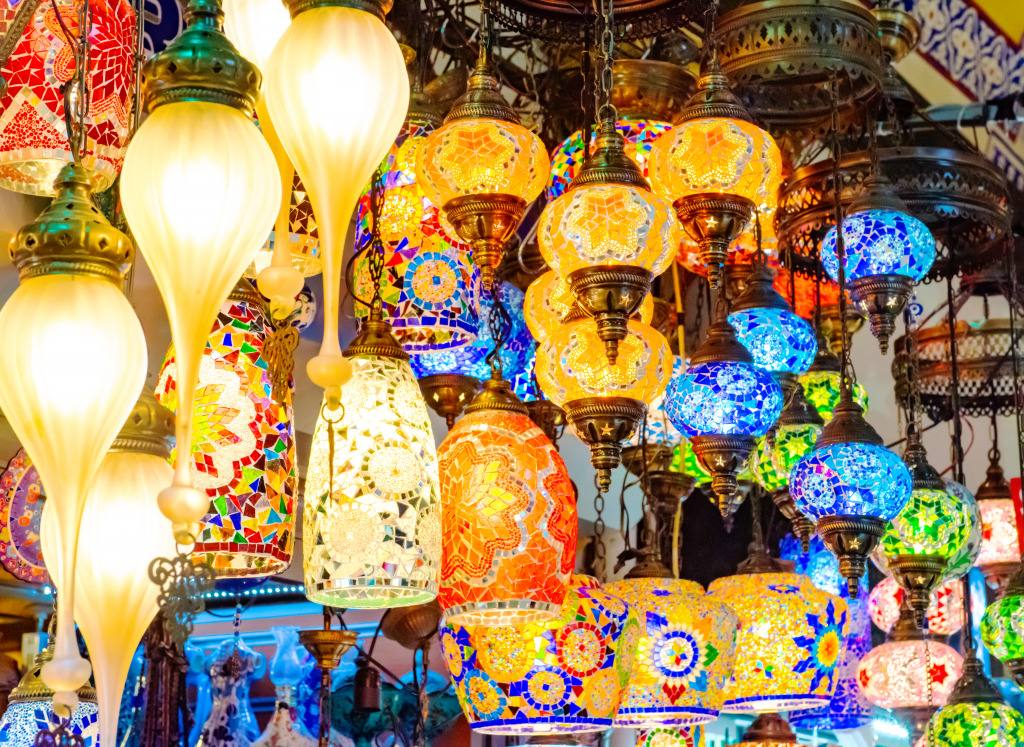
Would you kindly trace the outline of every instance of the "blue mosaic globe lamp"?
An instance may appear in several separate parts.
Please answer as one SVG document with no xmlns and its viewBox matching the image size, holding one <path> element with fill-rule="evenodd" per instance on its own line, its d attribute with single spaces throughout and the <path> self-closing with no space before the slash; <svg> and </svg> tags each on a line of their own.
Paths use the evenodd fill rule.
<svg viewBox="0 0 1024 747">
<path fill-rule="evenodd" d="M 924 223 L 910 214 L 907 206 L 895 193 L 885 176 L 874 174 L 865 181 L 862 190 L 849 207 L 846 218 L 842 222 L 845 273 L 851 298 L 867 314 L 873 335 L 878 339 L 882 353 L 887 352 L 889 339 L 895 328 L 895 321 L 905 308 L 914 286 L 930 269 L 936 257 L 935 240 Z M 825 269 L 833 280 L 839 280 L 839 253 L 837 245 L 837 229 L 833 227 L 822 242 L 820 254 Z"/>
<path fill-rule="evenodd" d="M 756 367 L 750 353 L 739 341 L 733 328 L 723 315 L 709 327 L 708 337 L 692 357 L 685 375 L 672 380 L 665 399 L 665 411 L 673 424 L 685 433 L 698 460 L 712 475 L 711 485 L 723 517 L 727 517 L 739 489 L 737 477 L 744 469 L 759 437 L 764 436 L 775 423 L 782 409 L 783 398 L 781 389 L 772 376 Z"/>
</svg>

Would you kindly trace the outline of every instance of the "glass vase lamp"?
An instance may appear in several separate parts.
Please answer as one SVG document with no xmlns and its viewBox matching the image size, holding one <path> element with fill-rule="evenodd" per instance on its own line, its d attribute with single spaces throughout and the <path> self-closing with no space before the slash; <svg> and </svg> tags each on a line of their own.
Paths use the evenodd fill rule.
<svg viewBox="0 0 1024 747">
<path fill-rule="evenodd" d="M 607 118 L 600 123 L 594 150 L 564 194 L 547 205 L 541 215 L 538 231 L 538 241 L 541 253 L 549 266 L 567 281 L 583 310 L 595 320 L 598 335 L 605 344 L 605 352 L 610 364 L 615 365 L 619 342 L 626 338 L 629 318 L 638 311 L 649 293 L 653 279 L 670 267 L 679 243 L 679 232 L 665 200 L 654 194 L 637 165 L 626 155 L 623 138 L 615 128 L 614 118 Z"/>
<path fill-rule="evenodd" d="M 542 430 L 529 419 L 526 408 L 496 370 L 439 447 L 442 527 L 439 550 L 441 554 L 439 602 L 448 621 L 462 625 L 490 627 L 550 620 L 560 614 L 574 565 L 577 536 L 577 519 L 574 489 L 561 457 Z"/>
<path fill-rule="evenodd" d="M 196 386 L 203 350 L 220 306 L 268 235 L 280 202 L 281 191 L 273 154 L 250 117 L 260 85 L 260 72 L 240 55 L 221 30 L 224 16 L 218 0 L 191 0 L 185 11 L 187 28 L 171 45 L 145 63 L 140 77 L 148 116 L 129 145 L 123 173 L 121 195 L 125 214 L 164 299 L 176 352 L 180 397 L 176 420 L 176 444 L 192 444 Z M 179 541 L 190 541 L 209 506 L 207 494 L 192 485 L 189 459 L 178 459 L 172 483 L 159 494 L 160 508 L 173 523 Z"/>
<path fill-rule="evenodd" d="M 914 286 L 931 268 L 936 256 L 935 241 L 925 224 L 909 213 L 909 208 L 896 194 L 886 178 L 876 173 L 866 179 L 860 192 L 850 205 L 842 222 L 845 274 L 851 299 L 867 314 L 872 333 L 878 340 L 882 353 L 887 353 L 889 339 L 895 328 L 895 321 L 905 308 Z M 819 248 L 823 266 L 833 280 L 839 279 L 836 227 L 832 226 Z"/>
<path fill-rule="evenodd" d="M 295 626 L 275 626 L 270 628 L 275 640 L 276 650 L 268 665 L 268 674 L 276 689 L 276 701 L 273 715 L 259 738 L 253 743 L 253 747 L 315 747 L 317 741 L 296 718 L 296 695 L 299 684 L 313 666 L 312 661 L 304 658 L 305 652 L 300 648 L 298 634 L 299 628 Z"/>
<path fill-rule="evenodd" d="M 982 620 L 981 627 L 982 642 L 992 655 L 999 659 L 1019 686 L 1024 686 L 1024 567 L 1021 567 L 1010 579 L 1001 598 L 988 607 Z"/>
<path fill-rule="evenodd" d="M 13 354 L 0 369 L 0 407 L 14 432 L 27 451 L 44 485 L 55 538 L 54 545 L 46 550 L 46 564 L 51 575 L 61 580 L 57 602 L 58 619 L 54 657 L 43 666 L 43 679 L 54 692 L 57 705 L 73 706 L 74 692 L 89 679 L 90 664 L 79 655 L 74 626 L 76 559 L 79 527 L 89 487 L 98 472 L 105 455 L 132 408 L 146 376 L 146 346 L 141 325 L 120 287 L 135 254 L 131 240 L 109 223 L 91 201 L 94 179 L 80 164 L 65 165 L 56 180 L 57 197 L 36 220 L 20 229 L 11 240 L 10 253 L 21 282 L 0 311 L 0 335 Z"/>
<path fill-rule="evenodd" d="M 984 576 L 989 587 L 1001 594 L 1007 583 L 1019 565 L 1021 549 L 1019 544 L 1016 511 L 1009 484 L 1000 463 L 1000 452 L 995 444 L 989 454 L 990 462 L 985 479 L 975 494 L 981 515 L 982 529 L 981 550 L 976 562 L 977 566 Z"/>
</svg>

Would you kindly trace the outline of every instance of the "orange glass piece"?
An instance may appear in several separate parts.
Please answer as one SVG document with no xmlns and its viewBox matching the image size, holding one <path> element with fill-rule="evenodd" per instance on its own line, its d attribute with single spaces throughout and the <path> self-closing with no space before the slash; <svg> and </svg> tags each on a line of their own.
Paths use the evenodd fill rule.
<svg viewBox="0 0 1024 747">
<path fill-rule="evenodd" d="M 541 344 L 537 352 L 536 374 L 539 385 L 549 399 L 560 407 L 569 402 L 594 397 L 625 397 L 649 403 L 665 391 L 672 371 L 673 357 L 667 341 L 658 331 L 639 321 L 629 320 L 627 337 L 619 343 L 618 356 L 614 365 L 608 364 L 603 341 L 598 337 L 595 321 L 588 318 L 563 324 Z"/>
<path fill-rule="evenodd" d="M 547 621 L 560 613 L 575 560 L 577 517 L 574 490 L 562 459 L 542 430 L 525 415 L 509 411 L 483 410 L 465 415 L 447 435 L 438 451 L 442 507 L 442 561 L 439 600 L 448 621 L 462 625 L 494 626 Z"/>
</svg>

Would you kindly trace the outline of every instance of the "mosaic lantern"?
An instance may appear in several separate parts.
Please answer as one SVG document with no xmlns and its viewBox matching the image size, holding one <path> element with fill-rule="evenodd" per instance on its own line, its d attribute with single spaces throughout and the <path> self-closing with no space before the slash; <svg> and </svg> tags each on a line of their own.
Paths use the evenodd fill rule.
<svg viewBox="0 0 1024 747">
<path fill-rule="evenodd" d="M 799 381 L 803 388 L 806 397 L 817 410 L 822 419 L 826 424 L 831 421 L 840 398 L 840 375 L 838 371 L 815 371 L 812 366 L 811 370 L 799 376 Z M 855 381 L 853 385 L 853 399 L 867 414 L 869 402 L 867 392 L 861 384 Z"/>
<path fill-rule="evenodd" d="M 685 438 L 680 430 L 669 420 L 665 407 L 665 392 L 651 399 L 648 408 L 646 431 L 646 438 L 648 445 L 662 445 L 671 448 L 684 444 Z M 682 357 L 674 356 L 672 366 L 672 371 L 670 381 L 680 377 L 684 374 L 686 363 Z M 637 447 L 641 445 L 640 432 L 638 428 L 629 439 L 630 445 Z M 679 471 L 687 471 L 681 463 Z"/>
<path fill-rule="evenodd" d="M 959 504 L 961 511 L 966 514 L 966 520 L 969 526 L 968 536 L 958 550 L 950 555 L 947 560 L 946 579 L 958 579 L 967 574 L 976 563 L 981 551 L 983 532 L 983 526 L 979 504 L 973 495 L 961 484 L 948 478 L 944 478 L 945 489 Z"/>
<path fill-rule="evenodd" d="M 758 483 L 768 491 L 781 490 L 789 484 L 789 477 L 792 470 L 803 456 L 810 452 L 823 426 L 809 422 L 808 424 L 783 425 L 777 427 L 772 445 L 767 437 L 758 438 L 758 445 L 751 459 L 751 470 Z"/>
<path fill-rule="evenodd" d="M 191 450 L 193 484 L 210 496 L 210 506 L 191 554 L 196 562 L 208 562 L 218 576 L 229 577 L 277 575 L 290 565 L 294 541 L 296 477 L 295 450 L 291 400 L 293 384 L 289 379 L 281 399 L 265 347 L 275 334 L 264 300 L 248 281 L 241 280 L 221 308 L 200 362 Z M 155 393 L 161 404 L 176 412 L 178 405 L 175 355 L 172 347 L 163 364 Z"/>
<path fill-rule="evenodd" d="M 601 587 L 595 578 L 573 575 L 560 614 L 550 621 L 498 627 L 473 626 L 463 627 L 448 620 L 440 626 L 440 646 L 465 716 L 474 730 L 486 734 L 524 735 L 557 733 L 566 734 L 600 731 L 610 728 L 631 669 L 640 632 L 624 601 Z"/>
<path fill-rule="evenodd" d="M 915 637 L 907 640 L 891 640 L 871 650 L 861 661 L 858 672 L 858 679 L 867 699 L 879 707 L 889 709 L 908 709 L 944 705 L 962 671 L 963 658 L 952 648 L 942 642 Z"/>
<path fill-rule="evenodd" d="M 46 498 L 38 473 L 26 451 L 22 448 L 15 454 L 0 477 L 0 560 L 7 571 L 17 578 L 30 583 L 42 584 L 46 582 L 47 576 L 40 538 L 42 512 Z"/>
<path fill-rule="evenodd" d="M 918 747 L 1016 747 L 1024 743 L 1024 717 L 1014 708 L 1001 702 L 979 702 L 958 704 L 941 709 L 928 724 L 927 731 Z"/>
<path fill-rule="evenodd" d="M 932 591 L 926 619 L 931 634 L 941 636 L 950 636 L 959 631 L 963 624 L 963 604 L 962 583 L 958 579 L 945 582 Z M 885 578 L 871 589 L 868 602 L 871 619 L 878 628 L 887 634 L 898 620 L 905 593 L 893 578 Z"/>
<path fill-rule="evenodd" d="M 1009 486 L 1000 463 L 998 449 L 990 452 L 990 461 L 985 480 L 978 489 L 976 495 L 981 517 L 982 532 L 981 547 L 976 564 L 984 575 L 989 586 L 997 591 L 1004 588 L 1010 576 L 1017 569 L 1021 553 L 1015 507 Z"/>
<path fill-rule="evenodd" d="M 77 25 L 79 2 L 67 0 L 40 4 L 14 48 L 3 74 L 8 86 L 0 99 L 0 186 L 25 194 L 54 195 L 54 181 L 61 168 L 73 158 L 65 126 L 63 86 L 76 77 L 73 47 L 78 43 L 79 31 Z M 134 55 L 136 17 L 131 4 L 122 0 L 90 5 L 90 31 L 91 53 L 87 77 L 89 104 L 83 133 L 85 153 L 82 162 L 96 180 L 95 192 L 108 188 L 120 172 L 128 139 L 136 71 Z M 6 34 L 14 18 L 16 5 L 6 8 L 0 31 Z"/>
<path fill-rule="evenodd" d="M 732 680 L 726 685 L 723 711 L 730 712 L 798 711 L 827 705 L 834 694 L 843 647 L 850 625 L 847 602 L 817 589 L 808 577 L 793 573 L 770 573 L 741 574 L 717 579 L 709 586 L 709 594 L 732 607 L 739 616 L 741 625 Z"/>
<path fill-rule="evenodd" d="M 423 397 L 403 351 L 380 316 L 371 314 L 345 353 L 353 368 L 353 378 L 341 388 L 340 406 L 332 408 L 326 397 L 316 424 L 306 480 L 303 522 L 303 562 L 306 596 L 315 603 L 352 608 L 375 608 L 423 604 L 437 595 L 437 574 L 441 559 L 441 524 L 435 443 Z"/>
<path fill-rule="evenodd" d="M 577 518 L 573 486 L 561 457 L 542 430 L 528 418 L 525 407 L 512 393 L 507 382 L 491 378 L 467 409 L 467 413 L 452 429 L 438 449 L 442 507 L 441 565 L 439 601 L 449 622 L 467 625 L 496 626 L 548 620 L 558 615 L 575 561 Z"/>
<path fill-rule="evenodd" d="M 808 550 L 804 552 L 799 538 L 789 533 L 780 542 L 780 558 L 794 563 L 794 571 L 811 579 L 815 587 L 827 593 L 838 596 L 841 592 L 842 580 L 838 565 L 838 561 L 816 534 L 810 538 Z M 851 636 L 858 630 L 851 619 Z"/>
<path fill-rule="evenodd" d="M 632 577 L 630 573 L 625 579 L 608 585 L 609 590 L 626 600 L 640 633 L 637 657 L 615 721 L 615 726 L 628 728 L 677 727 L 707 723 L 717 718 L 721 709 L 725 684 L 731 672 L 735 653 L 739 617 L 729 606 L 705 594 L 703 588 L 695 582 L 667 577 Z M 662 566 L 662 575 L 671 576 Z"/>
<path fill-rule="evenodd" d="M 1019 686 L 1024 682 L 1024 573 L 1019 571 L 1011 579 L 1002 598 L 988 607 L 982 620 L 981 627 L 982 642 L 989 651 L 1005 665 Z"/>
<path fill-rule="evenodd" d="M 657 727 L 649 729 L 638 729 L 636 747 L 704 747 L 705 741 L 702 726 L 695 726 L 691 728 Z"/>
</svg>

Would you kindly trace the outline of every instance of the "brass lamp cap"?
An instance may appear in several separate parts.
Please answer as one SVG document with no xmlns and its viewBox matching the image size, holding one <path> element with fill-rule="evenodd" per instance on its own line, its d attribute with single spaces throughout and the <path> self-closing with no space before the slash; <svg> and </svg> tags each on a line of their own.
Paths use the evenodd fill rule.
<svg viewBox="0 0 1024 747">
<path fill-rule="evenodd" d="M 147 113 L 164 104 L 188 101 L 218 103 L 237 108 L 249 114 L 253 109 L 260 90 L 261 74 L 254 64 L 242 56 L 223 31 L 224 14 L 219 0 L 190 0 L 184 12 L 187 27 L 168 47 L 145 63 L 142 69 L 140 83 Z"/>
<path fill-rule="evenodd" d="M 401 360 L 409 360 L 408 355 L 392 333 L 390 324 L 383 320 L 382 313 L 379 308 L 371 308 L 370 314 L 363 322 L 357 335 L 343 352 L 344 357 L 367 356 L 387 357 Z"/>
<path fill-rule="evenodd" d="M 1003 695 L 994 682 L 985 675 L 983 665 L 974 652 L 969 652 L 964 661 L 961 677 L 955 685 L 947 701 L 948 706 L 986 702 L 1001 704 L 1005 702 Z"/>
<path fill-rule="evenodd" d="M 843 397 L 834 409 L 832 420 L 825 426 L 814 447 L 815 450 L 842 443 L 863 443 L 883 446 L 884 442 L 878 433 L 864 418 L 861 406 L 848 397 Z"/>
<path fill-rule="evenodd" d="M 490 378 L 484 382 L 479 393 L 473 399 L 466 409 L 466 414 L 488 410 L 509 411 L 529 416 L 528 410 L 519 398 L 513 392 L 510 383 L 494 372 Z"/>
<path fill-rule="evenodd" d="M 636 187 L 644 191 L 651 192 L 650 185 L 638 166 L 625 152 L 625 139 L 617 130 L 613 120 L 605 120 L 600 123 L 593 152 L 570 183 L 569 189 L 596 184 L 618 184 Z"/>
<path fill-rule="evenodd" d="M 56 194 L 52 201 L 36 220 L 22 227 L 11 239 L 9 249 L 12 262 L 18 269 L 22 280 L 49 274 L 75 274 L 96 276 L 120 284 L 134 258 L 134 246 L 128 236 L 114 227 L 94 204 L 91 197 L 95 182 L 86 168 L 70 162 L 62 168 L 55 181 Z"/>
<path fill-rule="evenodd" d="M 716 55 L 712 55 L 702 66 L 701 74 L 697 86 L 697 90 L 689 100 L 677 120 L 677 124 L 699 119 L 712 118 L 729 118 L 754 123 L 750 113 L 729 86 L 728 81 L 721 69 Z"/>
<path fill-rule="evenodd" d="M 500 92 L 500 86 L 496 77 L 491 73 L 485 60 L 478 60 L 477 64 L 469 78 L 466 92 L 456 100 L 444 121 L 446 124 L 457 121 L 471 119 L 491 119 L 520 124 L 519 116 L 503 97 Z"/>
<path fill-rule="evenodd" d="M 784 298 L 773 286 L 773 278 L 770 270 L 765 262 L 754 262 L 751 266 L 751 271 L 746 279 L 747 285 L 733 303 L 730 310 L 734 312 L 757 308 L 775 309 L 779 310 L 792 311 L 790 304 Z"/>
<path fill-rule="evenodd" d="M 143 391 L 124 425 L 111 446 L 111 451 L 147 454 L 168 460 L 174 445 L 175 415 L 171 410 L 160 404 L 147 387 Z"/>
<path fill-rule="evenodd" d="M 824 335 L 823 331 L 820 327 L 816 330 L 817 350 L 814 360 L 808 369 L 808 373 L 841 373 L 841 364 L 837 356 L 832 352 Z"/>
<path fill-rule="evenodd" d="M 927 489 L 945 491 L 945 485 L 940 474 L 927 460 L 927 455 L 919 434 L 915 431 L 908 436 L 907 446 L 904 453 L 904 460 L 910 471 L 912 478 L 912 490 L 923 490 Z"/>
<path fill-rule="evenodd" d="M 986 472 L 986 479 L 979 487 L 975 493 L 975 498 L 979 501 L 997 499 L 1012 499 L 1009 484 L 1005 478 L 1004 471 L 997 457 L 991 460 Z"/>
<path fill-rule="evenodd" d="M 406 124 L 419 124 L 437 128 L 443 123 L 443 117 L 438 106 L 431 97 L 421 91 L 415 91 L 411 93 L 409 107 L 406 118 Z"/>
<path fill-rule="evenodd" d="M 48 644 L 46 648 L 35 656 L 32 666 L 28 668 L 16 687 L 10 693 L 8 699 L 10 703 L 39 703 L 52 701 L 55 692 L 42 681 L 41 670 L 43 665 L 52 659 L 55 637 L 51 628 Z M 97 697 L 94 689 L 87 684 L 76 690 L 80 702 L 97 703 Z"/>
<path fill-rule="evenodd" d="M 909 207 L 896 195 L 892 183 L 883 175 L 874 172 L 866 178 L 862 185 L 861 189 L 852 200 L 847 211 L 847 215 L 874 210 L 890 210 L 909 214 Z"/>
<path fill-rule="evenodd" d="M 692 356 L 690 362 L 691 366 L 709 362 L 733 362 L 753 364 L 753 359 L 750 353 L 739 341 L 731 324 L 723 319 L 712 323 L 708 329 L 706 339 Z"/>
<path fill-rule="evenodd" d="M 785 406 L 776 422 L 777 427 L 813 425 L 823 426 L 824 422 L 817 410 L 807 399 L 802 385 L 797 383 Z"/>
<path fill-rule="evenodd" d="M 393 0 L 283 0 L 284 4 L 288 9 L 292 20 L 304 11 L 317 8 L 336 7 L 345 7 L 365 11 L 383 21 L 386 15 L 392 8 Z M 411 63 L 407 60 L 406 65 Z"/>
</svg>

